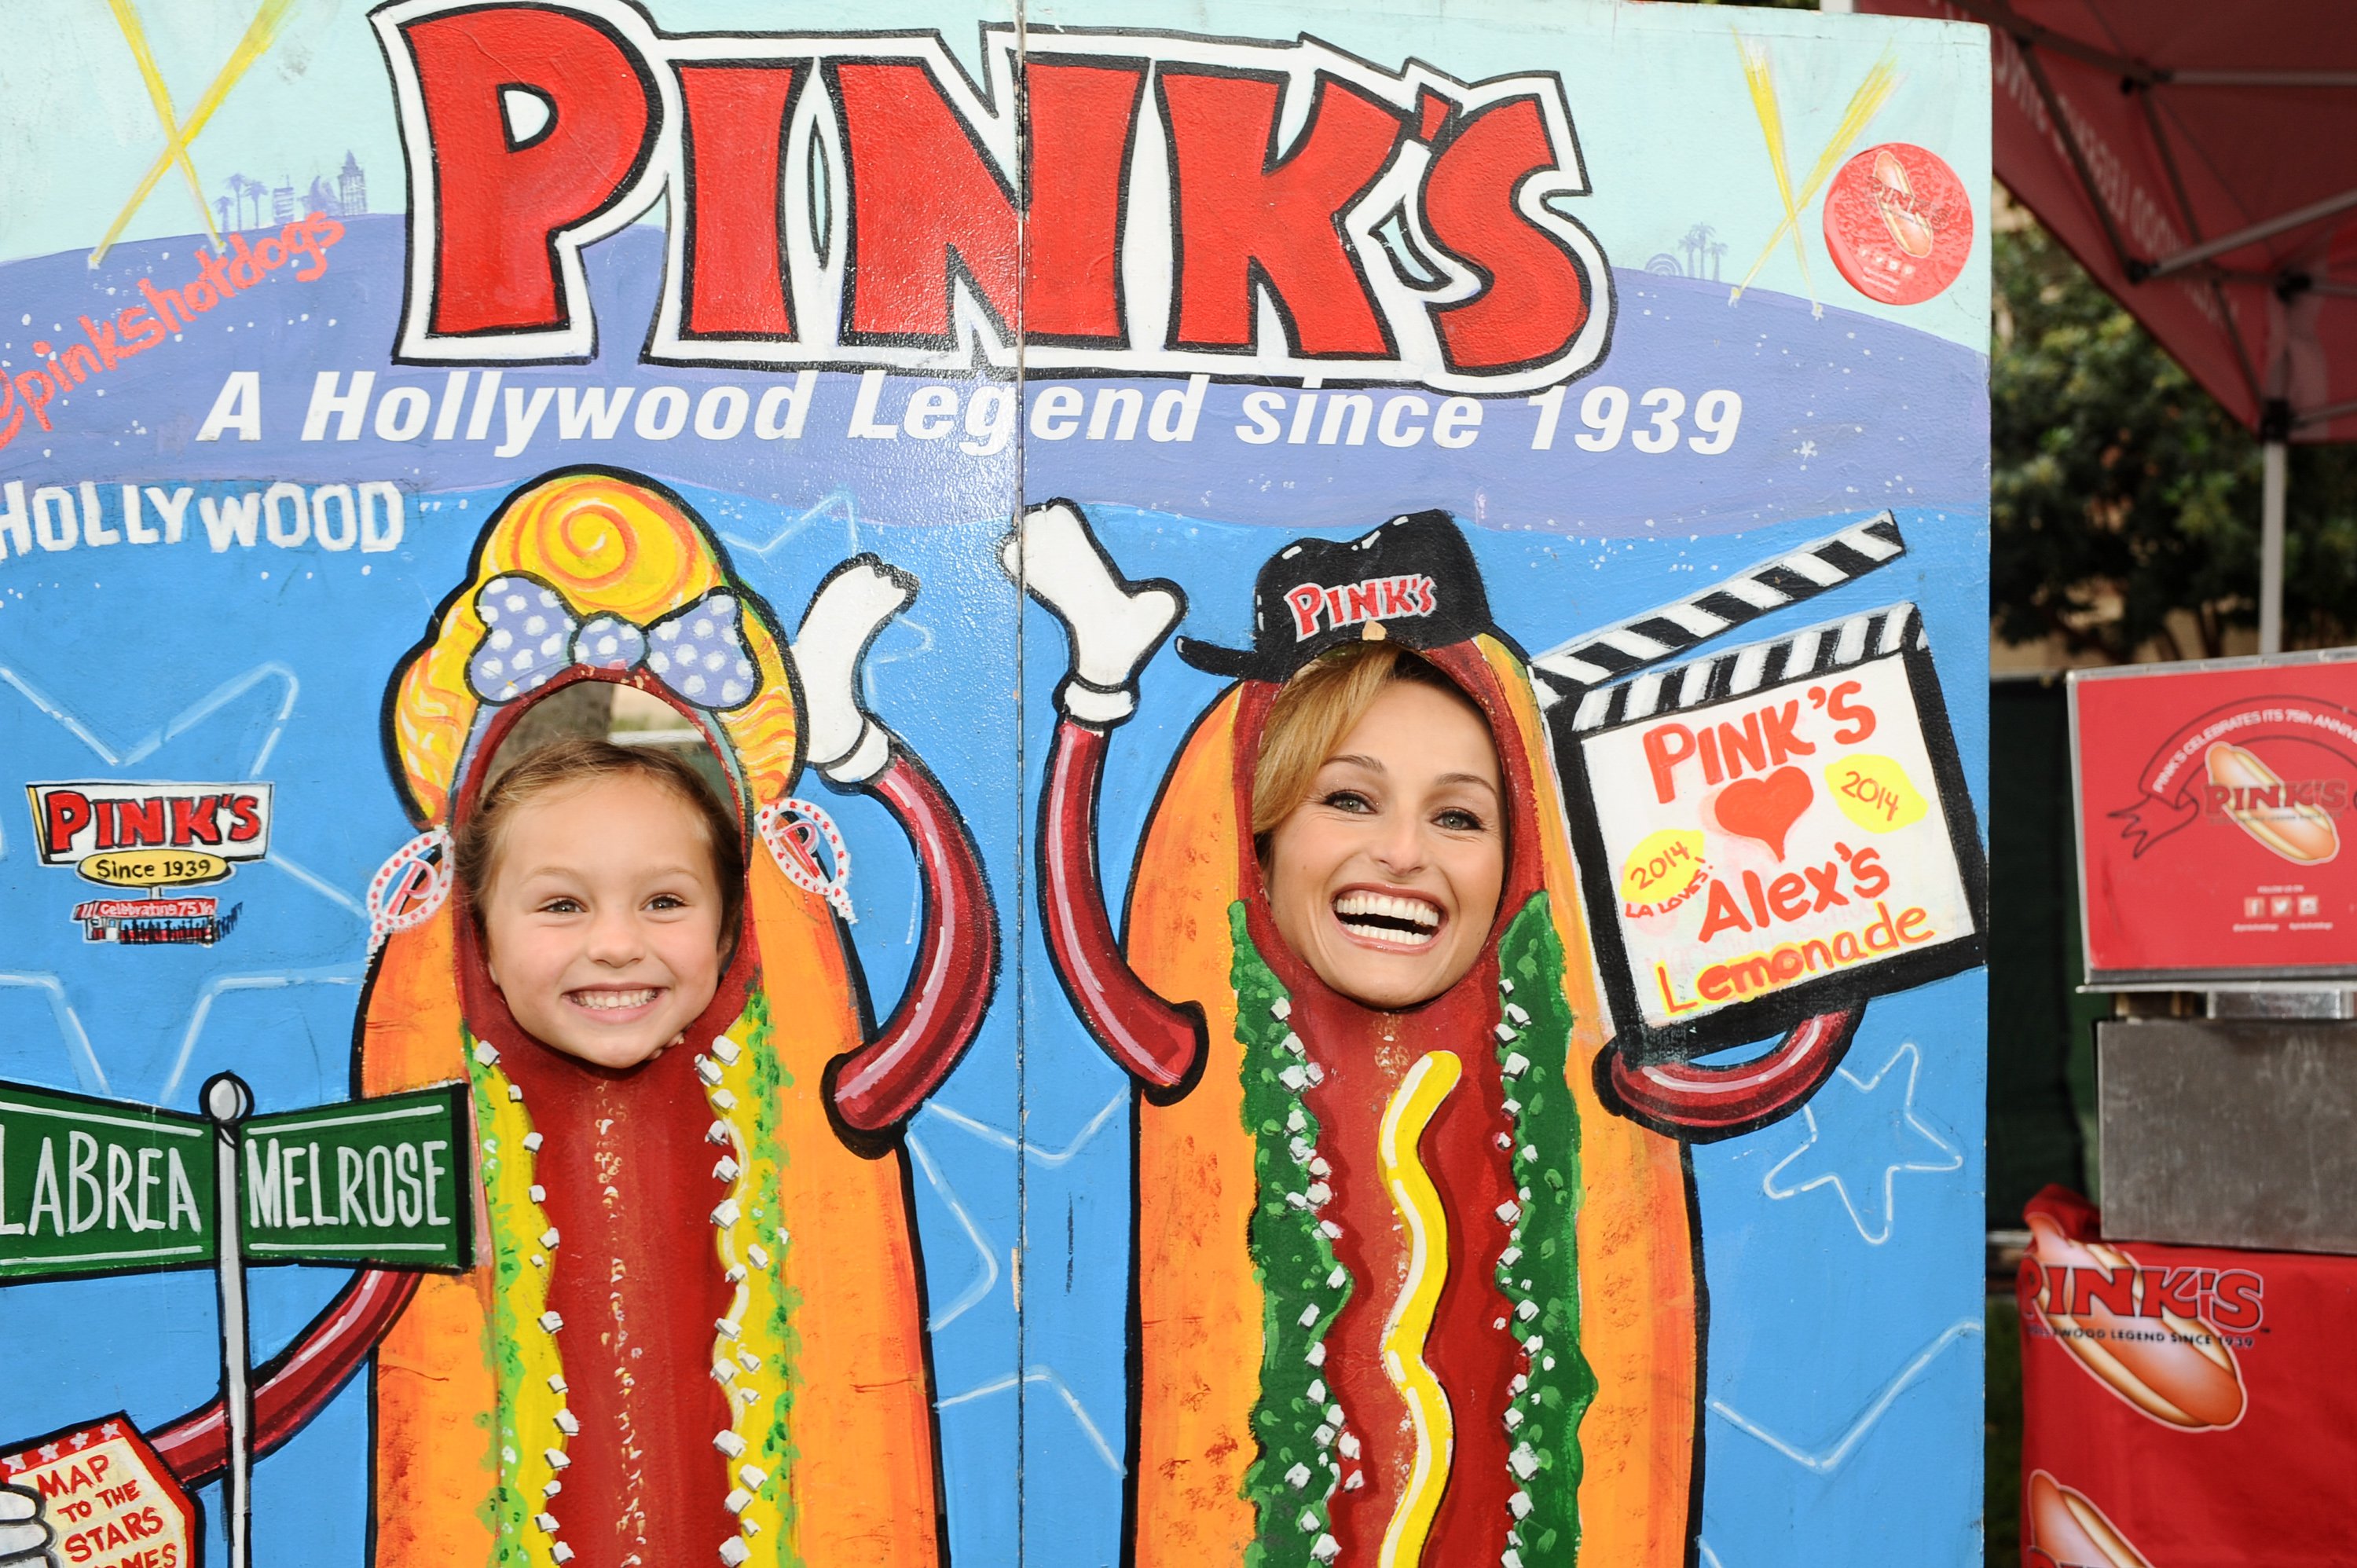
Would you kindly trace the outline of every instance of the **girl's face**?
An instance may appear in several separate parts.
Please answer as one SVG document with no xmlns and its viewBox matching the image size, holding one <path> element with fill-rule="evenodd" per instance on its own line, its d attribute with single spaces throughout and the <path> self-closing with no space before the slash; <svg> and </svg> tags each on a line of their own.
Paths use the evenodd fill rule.
<svg viewBox="0 0 2357 1568">
<path fill-rule="evenodd" d="M 651 780 L 624 775 L 542 795 L 515 810 L 500 836 L 482 910 L 488 969 L 519 1026 L 534 1038 L 566 1055 L 616 1070 L 635 1068 L 673 1044 L 716 994 L 721 972 L 722 900 L 702 822 L 688 805 Z"/>
<path fill-rule="evenodd" d="M 1429 684 L 1394 681 L 1319 768 L 1310 797 L 1275 827 L 1270 838 L 1266 881 L 1275 924 L 1286 942 L 1330 988 L 1369 1006 L 1394 1011 L 1429 1000 L 1467 973 L 1486 942 L 1498 907 L 1504 874 L 1503 797 L 1498 757 L 1487 726 L 1469 703 Z"/>
</svg>

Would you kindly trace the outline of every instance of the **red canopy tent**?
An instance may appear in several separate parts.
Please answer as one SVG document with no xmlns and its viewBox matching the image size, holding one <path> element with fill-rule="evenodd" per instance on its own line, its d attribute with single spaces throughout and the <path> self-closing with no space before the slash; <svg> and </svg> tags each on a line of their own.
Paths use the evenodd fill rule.
<svg viewBox="0 0 2357 1568">
<path fill-rule="evenodd" d="M 1982 22 L 1993 29 L 1995 166 L 1998 177 L 2214 397 L 2266 442 L 2260 634 L 2262 651 L 2280 649 L 2286 442 L 2357 440 L 2357 8 L 2344 0 L 2276 0 L 2225 5 L 2212 0 L 1854 0 L 1856 9 Z"/>
</svg>

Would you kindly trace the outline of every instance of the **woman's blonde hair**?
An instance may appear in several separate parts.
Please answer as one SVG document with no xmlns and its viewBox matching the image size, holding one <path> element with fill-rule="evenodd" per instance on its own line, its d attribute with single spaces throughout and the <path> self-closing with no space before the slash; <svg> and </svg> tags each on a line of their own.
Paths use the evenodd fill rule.
<svg viewBox="0 0 2357 1568">
<path fill-rule="evenodd" d="M 1338 645 L 1295 673 L 1275 697 L 1263 730 L 1254 771 L 1251 827 L 1256 843 L 1265 852 L 1265 837 L 1310 797 L 1318 772 L 1389 685 L 1404 681 L 1436 687 L 1473 708 L 1472 699 L 1443 671 L 1413 652 L 1388 642 L 1362 642 Z"/>
<path fill-rule="evenodd" d="M 688 807 L 706 838 L 722 908 L 721 938 L 724 950 L 735 942 L 745 897 L 745 859 L 739 828 L 733 814 L 687 762 L 658 747 L 626 747 L 603 739 L 576 736 L 554 740 L 537 748 L 500 774 L 483 791 L 453 836 L 454 873 L 467 908 L 481 934 L 484 898 L 496 874 L 505 829 L 516 811 L 554 792 L 621 776 L 646 780 Z"/>
</svg>

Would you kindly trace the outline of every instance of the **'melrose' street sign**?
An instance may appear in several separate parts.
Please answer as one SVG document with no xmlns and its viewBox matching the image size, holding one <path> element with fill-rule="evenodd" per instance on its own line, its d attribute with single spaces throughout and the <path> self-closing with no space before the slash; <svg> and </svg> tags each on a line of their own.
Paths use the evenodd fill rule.
<svg viewBox="0 0 2357 1568">
<path fill-rule="evenodd" d="M 250 1263 L 371 1262 L 407 1269 L 457 1270 L 468 1266 L 472 1234 L 465 1087 L 455 1085 L 251 1119 L 242 1123 L 244 1210 L 243 1253 Z"/>
</svg>

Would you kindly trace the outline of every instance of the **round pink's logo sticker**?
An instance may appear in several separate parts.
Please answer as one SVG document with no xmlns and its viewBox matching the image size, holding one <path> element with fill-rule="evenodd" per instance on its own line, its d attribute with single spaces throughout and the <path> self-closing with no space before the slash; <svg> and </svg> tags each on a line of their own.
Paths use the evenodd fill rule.
<svg viewBox="0 0 2357 1568">
<path fill-rule="evenodd" d="M 1835 267 L 1855 288 L 1870 298 L 1895 305 L 1921 304 L 1945 290 L 1960 274 L 1971 249 L 1974 223 L 1971 200 L 1953 168 L 1934 153 L 1910 144 L 1889 142 L 1854 156 L 1832 179 L 1824 205 L 1824 237 Z"/>
</svg>

